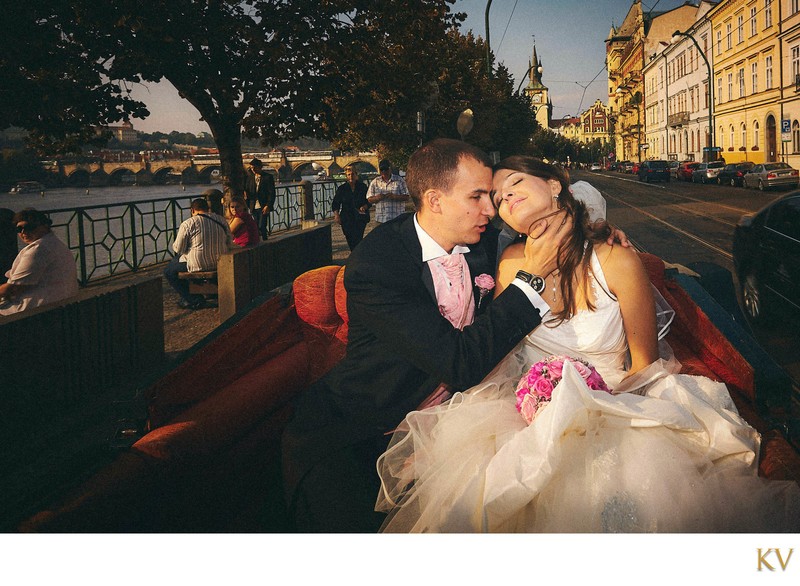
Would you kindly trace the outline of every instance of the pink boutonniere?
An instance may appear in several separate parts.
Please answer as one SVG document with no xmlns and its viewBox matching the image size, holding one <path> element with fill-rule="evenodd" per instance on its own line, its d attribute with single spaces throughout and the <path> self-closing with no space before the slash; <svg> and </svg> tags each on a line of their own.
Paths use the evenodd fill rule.
<svg viewBox="0 0 800 586">
<path fill-rule="evenodd" d="M 478 308 L 479 308 L 483 299 L 495 286 L 495 281 L 492 276 L 484 273 L 477 276 L 474 281 L 475 285 L 479 290 Z"/>
</svg>

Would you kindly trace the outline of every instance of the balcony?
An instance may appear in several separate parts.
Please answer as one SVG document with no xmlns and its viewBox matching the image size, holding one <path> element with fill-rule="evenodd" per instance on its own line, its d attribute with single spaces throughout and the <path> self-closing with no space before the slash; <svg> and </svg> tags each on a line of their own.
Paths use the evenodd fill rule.
<svg viewBox="0 0 800 586">
<path fill-rule="evenodd" d="M 667 123 L 669 127 L 678 127 L 686 125 L 689 123 L 689 112 L 683 111 L 685 112 L 678 112 L 668 115 Z"/>
</svg>

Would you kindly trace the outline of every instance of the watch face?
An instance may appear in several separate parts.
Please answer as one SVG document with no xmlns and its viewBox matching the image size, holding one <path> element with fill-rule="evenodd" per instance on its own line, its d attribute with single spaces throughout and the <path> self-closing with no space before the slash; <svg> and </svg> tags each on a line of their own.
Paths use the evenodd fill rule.
<svg viewBox="0 0 800 586">
<path fill-rule="evenodd" d="M 530 282 L 530 284 L 535 291 L 540 294 L 544 291 L 545 287 L 545 282 L 543 278 L 539 276 L 534 275 Z"/>
</svg>

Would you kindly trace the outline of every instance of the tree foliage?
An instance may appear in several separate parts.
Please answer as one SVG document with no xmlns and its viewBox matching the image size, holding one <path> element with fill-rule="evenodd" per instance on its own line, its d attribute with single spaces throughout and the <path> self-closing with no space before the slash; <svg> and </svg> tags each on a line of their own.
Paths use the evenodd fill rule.
<svg viewBox="0 0 800 586">
<path fill-rule="evenodd" d="M 483 148 L 507 153 L 522 150 L 535 123 L 524 99 L 513 94 L 513 81 L 504 66 L 495 67 L 493 77 L 486 76 L 484 42 L 456 29 L 463 16 L 451 12 L 452 0 L 408 0 L 399 7 L 396 0 L 174 0 L 143 3 L 139 0 L 46 0 L 20 5 L 2 41 L 5 50 L 0 65 L 0 126 L 19 125 L 72 147 L 92 136 L 90 127 L 148 115 L 145 107 L 128 96 L 131 84 L 167 80 L 193 105 L 208 125 L 221 154 L 222 173 L 230 187 L 238 191 L 243 186 L 242 137 L 259 138 L 266 147 L 302 136 L 331 139 L 338 148 L 377 148 L 383 154 L 396 154 L 398 164 L 425 138 L 458 135 L 454 124 L 460 112 L 469 107 L 475 112 L 475 127 L 467 139 Z M 424 137 L 416 131 L 417 112 L 424 112 L 427 124 Z"/>
</svg>

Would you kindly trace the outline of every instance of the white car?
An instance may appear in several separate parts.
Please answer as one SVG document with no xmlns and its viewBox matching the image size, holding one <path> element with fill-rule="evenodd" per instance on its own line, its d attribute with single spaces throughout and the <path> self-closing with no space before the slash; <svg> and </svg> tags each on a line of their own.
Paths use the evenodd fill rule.
<svg viewBox="0 0 800 586">
<path fill-rule="evenodd" d="M 590 167 L 590 171 L 600 171 L 602 170 L 602 166 L 598 163 L 592 163 Z"/>
</svg>

